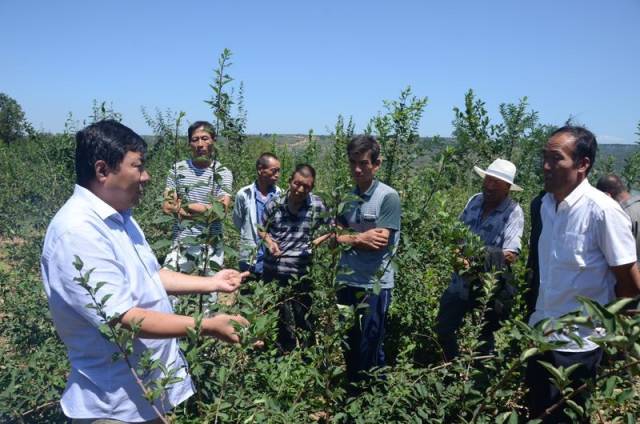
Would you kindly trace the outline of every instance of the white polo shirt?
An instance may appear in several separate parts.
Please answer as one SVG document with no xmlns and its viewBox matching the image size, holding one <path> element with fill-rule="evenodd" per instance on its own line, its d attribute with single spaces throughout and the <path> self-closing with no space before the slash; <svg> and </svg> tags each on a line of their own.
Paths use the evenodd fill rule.
<svg viewBox="0 0 640 424">
<path fill-rule="evenodd" d="M 105 309 L 108 316 L 124 313 L 133 307 L 171 313 L 172 309 L 158 273 L 160 267 L 140 228 L 129 212 L 119 213 L 84 187 L 76 186 L 74 193 L 52 220 L 46 234 L 41 261 L 42 276 L 51 314 L 57 331 L 67 348 L 71 369 L 61 401 L 62 410 L 69 418 L 112 418 L 128 422 L 136 422 L 154 419 L 156 415 L 137 384 L 123 359 L 113 361 L 112 356 L 118 349 L 103 336 L 98 329 L 103 323 L 95 310 L 87 307 L 92 301 L 87 291 L 74 280 L 79 274 L 73 265 L 75 254 L 84 262 L 84 272 L 93 269 L 90 280 L 92 286 L 99 282 L 107 282 L 97 293 L 98 300 L 110 293 Z M 168 368 L 179 368 L 177 376 L 184 379 L 180 382 L 173 384 L 156 404 L 161 411 L 167 411 L 193 394 L 194 389 L 176 339 L 157 339 L 135 338 L 132 360 L 135 368 L 140 355 L 147 349 Z M 157 369 L 145 381 L 156 380 L 161 374 Z"/>
<path fill-rule="evenodd" d="M 541 210 L 542 228 L 538 246 L 540 277 L 540 287 L 535 311 L 530 318 L 529 324 L 533 325 L 545 318 L 555 318 L 582 308 L 575 296 L 583 296 L 604 304 L 614 301 L 616 280 L 610 268 L 636 262 L 635 242 L 631 232 L 631 222 L 617 202 L 593 187 L 585 180 L 577 187 L 556 207 L 556 201 L 552 194 L 548 193 L 543 197 Z M 582 347 L 564 335 L 554 334 L 549 338 L 571 342 L 557 350 L 569 352 L 590 351 L 599 347 L 587 338 L 599 332 L 584 327 L 578 327 L 577 334 L 585 341 Z"/>
</svg>

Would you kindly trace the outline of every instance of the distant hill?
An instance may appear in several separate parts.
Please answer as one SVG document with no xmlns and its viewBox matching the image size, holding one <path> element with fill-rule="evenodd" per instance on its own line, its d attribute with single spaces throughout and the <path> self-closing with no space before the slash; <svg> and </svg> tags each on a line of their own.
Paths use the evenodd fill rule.
<svg viewBox="0 0 640 424">
<path fill-rule="evenodd" d="M 640 146 L 636 144 L 599 144 L 597 162 L 602 161 L 613 156 L 614 163 L 614 167 L 618 172 L 623 168 L 625 159 L 630 156 L 636 151 L 640 149 Z M 270 141 L 274 139 L 277 145 L 283 146 L 287 146 L 295 151 L 303 149 L 308 142 L 308 134 L 247 134 L 249 140 L 261 139 Z M 450 145 L 454 143 L 454 137 L 439 137 L 439 144 L 433 145 L 433 137 L 420 137 L 421 141 L 429 145 L 429 150 L 438 150 L 444 146 Z M 321 147 L 328 145 L 333 142 L 333 136 L 329 135 L 320 135 L 314 134 L 313 137 Z M 155 136 L 143 136 L 151 146 L 155 143 Z"/>
<path fill-rule="evenodd" d="M 625 159 L 631 156 L 635 152 L 639 150 L 640 148 L 637 144 L 599 144 L 598 155 L 596 161 L 606 160 L 610 157 L 614 157 L 614 167 L 618 172 L 623 168 Z"/>
</svg>

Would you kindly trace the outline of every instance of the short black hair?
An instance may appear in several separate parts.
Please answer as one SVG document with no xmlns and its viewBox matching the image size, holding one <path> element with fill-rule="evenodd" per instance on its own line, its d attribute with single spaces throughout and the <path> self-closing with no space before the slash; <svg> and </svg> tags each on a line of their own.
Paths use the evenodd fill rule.
<svg viewBox="0 0 640 424">
<path fill-rule="evenodd" d="M 380 154 L 380 144 L 373 135 L 363 134 L 361 135 L 357 135 L 352 137 L 349 142 L 347 146 L 347 155 L 350 156 L 353 154 L 363 154 L 369 151 L 371 152 L 371 162 L 374 163 L 378 161 Z"/>
<path fill-rule="evenodd" d="M 595 163 L 597 148 L 597 141 L 595 135 L 587 129 L 581 126 L 568 124 L 560 128 L 559 128 L 552 133 L 549 138 L 551 138 L 559 134 L 566 133 L 574 137 L 574 150 L 572 156 L 575 165 L 577 165 L 581 159 L 587 157 L 590 161 L 590 165 L 586 172 L 587 175 L 593 167 Z"/>
<path fill-rule="evenodd" d="M 115 120 L 109 119 L 94 123 L 76 133 L 75 167 L 77 184 L 86 187 L 95 177 L 95 164 L 98 160 L 102 160 L 113 170 L 117 170 L 128 151 L 146 153 L 147 145 L 143 138 L 126 126 Z"/>
<path fill-rule="evenodd" d="M 260 155 L 256 162 L 256 170 L 259 170 L 260 168 L 264 168 L 268 166 L 270 160 L 279 160 L 277 156 L 274 154 L 269 152 L 265 152 Z"/>
<path fill-rule="evenodd" d="M 188 127 L 188 136 L 187 140 L 189 143 L 193 134 L 196 130 L 201 129 L 210 134 L 213 139 L 217 138 L 216 137 L 216 131 L 214 126 L 210 122 L 206 121 L 196 121 Z"/>
<path fill-rule="evenodd" d="M 623 192 L 627 191 L 626 187 L 622 180 L 616 174 L 612 174 L 601 176 L 596 185 L 596 188 L 601 191 L 608 193 L 615 199 Z"/>
<path fill-rule="evenodd" d="M 292 181 L 295 175 L 299 174 L 305 177 L 311 176 L 315 185 L 316 171 L 312 165 L 305 163 L 300 163 L 302 164 L 297 164 L 288 181 Z"/>
</svg>

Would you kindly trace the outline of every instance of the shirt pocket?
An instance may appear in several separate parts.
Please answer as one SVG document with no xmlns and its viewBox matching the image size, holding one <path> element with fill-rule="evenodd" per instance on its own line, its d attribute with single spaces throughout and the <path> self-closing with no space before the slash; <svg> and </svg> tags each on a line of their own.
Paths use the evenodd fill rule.
<svg viewBox="0 0 640 424">
<path fill-rule="evenodd" d="M 557 238 L 554 255 L 559 265 L 564 268 L 575 269 L 583 269 L 585 266 L 585 244 L 586 234 L 568 232 Z"/>
</svg>

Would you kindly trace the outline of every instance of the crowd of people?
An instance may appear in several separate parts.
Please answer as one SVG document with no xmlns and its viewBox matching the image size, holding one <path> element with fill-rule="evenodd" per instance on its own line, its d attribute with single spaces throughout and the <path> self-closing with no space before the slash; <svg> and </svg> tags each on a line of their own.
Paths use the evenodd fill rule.
<svg viewBox="0 0 640 424">
<path fill-rule="evenodd" d="M 379 142 L 371 135 L 355 135 L 346 146 L 353 183 L 353 200 L 334 218 L 313 190 L 317 171 L 309 164 L 298 164 L 288 179 L 285 191 L 278 186 L 282 166 L 276 154 L 265 152 L 256 160 L 256 180 L 232 195 L 232 173 L 214 158 L 215 128 L 202 120 L 190 125 L 187 136 L 192 158 L 174 164 L 168 175 L 162 210 L 186 220 L 188 226 L 176 221 L 171 250 L 161 267 L 131 213 L 150 178 L 145 168 L 146 142 L 137 134 L 117 121 L 105 120 L 90 125 L 76 134 L 76 184 L 74 193 L 51 221 L 45 239 L 40 267 L 54 325 L 68 349 L 71 370 L 61 402 L 63 412 L 76 423 L 152 422 L 192 395 L 195 389 L 176 341 L 197 325 L 192 317 L 175 314 L 169 295 L 210 294 L 209 302 L 216 302 L 215 293 L 235 293 L 246 278 L 288 288 L 291 294 L 279 304 L 278 350 L 281 355 L 314 344 L 310 267 L 314 250 L 319 244 L 342 245 L 337 284 L 336 304 L 354 307 L 355 318 L 349 330 L 344 355 L 347 378 L 355 396 L 369 370 L 385 365 L 383 342 L 396 271 L 392 262 L 401 236 L 401 200 L 397 191 L 375 178 L 382 162 Z M 595 162 L 597 143 L 593 133 L 581 127 L 565 126 L 552 133 L 543 150 L 544 191 L 531 202 L 530 289 L 526 294 L 531 326 L 545 319 L 553 319 L 581 308 L 576 296 L 584 296 L 605 304 L 619 297 L 634 297 L 640 293 L 640 275 L 637 264 L 639 240 L 640 196 L 631 196 L 617 176 L 605 176 L 592 188 L 587 178 Z M 481 333 L 481 350 L 488 355 L 495 349 L 493 335 L 502 320 L 508 317 L 515 290 L 510 267 L 520 256 L 524 219 L 522 208 L 509 194 L 523 189 L 515 184 L 517 169 L 512 162 L 498 158 L 485 169 L 473 168 L 482 180 L 482 192 L 471 197 L 459 218 L 485 245 L 484 271 L 497 271 L 498 284 L 491 297 Z M 110 323 L 139 328 L 133 358 L 150 348 L 154 359 L 177 368 L 180 381 L 170 385 L 162 399 L 149 404 L 124 363 L 111 361 L 117 348 L 99 332 L 104 320 L 95 308 L 86 308 L 91 301 L 88 291 L 77 283 L 76 257 L 82 257 L 84 272 L 90 270 L 91 282 L 103 282 L 98 295 L 111 295 L 104 307 Z M 531 417 L 537 417 L 562 397 L 539 360 L 566 367 L 581 364 L 572 375 L 575 387 L 595 377 L 603 351 L 591 338 L 595 332 L 579 326 L 572 335 L 554 333 L 548 337 L 561 343 L 557 349 L 529 358 L 525 378 L 529 389 L 527 404 Z M 456 335 L 465 315 L 479 302 L 478 275 L 472 272 L 453 272 L 450 284 L 442 294 L 435 330 L 446 361 L 458 356 Z M 238 270 L 223 269 L 224 251 L 221 222 L 215 219 L 203 224 L 196 218 L 221 205 L 225 213 L 232 208 L 233 223 L 240 233 Z M 201 333 L 233 344 L 240 341 L 232 323 L 249 324 L 241 315 L 214 314 L 202 319 Z M 562 409 L 549 415 L 544 422 L 562 422 Z M 461 253 L 460 267 L 468 270 L 469 262 Z M 580 404 L 586 402 L 587 394 L 573 399 Z"/>
</svg>

